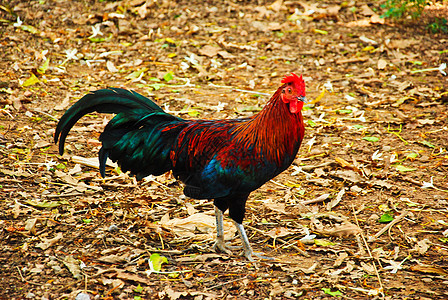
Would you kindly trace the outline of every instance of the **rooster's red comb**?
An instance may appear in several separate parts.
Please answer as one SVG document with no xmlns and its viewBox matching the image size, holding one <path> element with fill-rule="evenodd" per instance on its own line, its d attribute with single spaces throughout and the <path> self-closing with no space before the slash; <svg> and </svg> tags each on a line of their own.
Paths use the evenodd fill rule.
<svg viewBox="0 0 448 300">
<path fill-rule="evenodd" d="M 302 74 L 300 77 L 295 74 L 296 73 L 291 73 L 291 75 L 288 75 L 283 78 L 281 82 L 285 84 L 289 83 L 293 83 L 299 93 L 301 93 L 302 96 L 305 96 L 305 83 L 302 77 Z"/>
<path fill-rule="evenodd" d="M 295 74 L 296 73 L 291 73 L 291 75 L 287 75 L 283 78 L 281 82 L 284 83 L 291 83 L 291 82 L 296 84 L 300 86 L 300 85 L 304 85 L 304 81 L 302 77 L 302 74 L 300 77 Z"/>
</svg>

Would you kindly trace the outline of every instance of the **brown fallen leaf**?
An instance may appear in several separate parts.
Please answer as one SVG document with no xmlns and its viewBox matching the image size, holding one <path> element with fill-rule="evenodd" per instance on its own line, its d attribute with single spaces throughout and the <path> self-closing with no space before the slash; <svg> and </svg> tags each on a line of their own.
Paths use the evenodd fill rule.
<svg viewBox="0 0 448 300">
<path fill-rule="evenodd" d="M 345 252 L 342 252 L 338 254 L 338 256 L 333 265 L 333 267 L 337 267 L 341 266 L 344 261 L 348 256 L 349 255 Z"/>
<path fill-rule="evenodd" d="M 338 192 L 337 196 L 327 203 L 327 207 L 326 205 L 327 210 L 330 210 L 339 204 L 342 199 L 345 193 L 345 188 L 343 188 Z"/>
<path fill-rule="evenodd" d="M 65 97 L 61 103 L 55 105 L 54 109 L 58 111 L 61 111 L 66 109 L 70 104 L 70 99 L 72 98 L 72 94 L 71 93 L 67 93 Z"/>
<path fill-rule="evenodd" d="M 185 297 L 189 295 L 189 293 L 187 292 L 180 292 L 174 291 L 171 287 L 167 286 L 166 285 L 164 291 L 158 293 L 159 298 L 163 299 L 166 295 L 170 300 L 175 300 L 180 298 L 181 297 Z"/>
<path fill-rule="evenodd" d="M 349 182 L 357 184 L 356 183 L 364 182 L 364 179 L 356 172 L 352 170 L 337 170 L 335 171 L 330 171 L 329 174 L 333 176 L 337 177 Z"/>
<path fill-rule="evenodd" d="M 72 256 L 70 255 L 68 256 L 66 256 L 62 261 L 62 262 L 68 269 L 72 274 L 74 278 L 79 279 L 83 278 L 82 277 L 80 265 L 79 261 Z"/>
<path fill-rule="evenodd" d="M 419 241 L 413 246 L 415 247 L 411 250 L 417 252 L 421 255 L 424 255 L 429 249 L 431 247 L 430 242 L 428 239 L 424 239 Z"/>
<path fill-rule="evenodd" d="M 374 11 L 366 4 L 365 4 L 361 6 L 360 10 L 360 14 L 364 15 L 365 16 L 370 16 L 375 15 Z"/>
<path fill-rule="evenodd" d="M 334 226 L 335 227 L 329 229 L 323 228 L 315 230 L 316 231 L 321 234 L 332 236 L 341 237 L 343 237 L 355 235 L 361 232 L 361 229 L 357 226 L 347 221 L 346 221 L 342 223 L 342 224 Z"/>
<path fill-rule="evenodd" d="M 227 59 L 231 59 L 236 57 L 236 56 L 224 50 L 220 51 L 219 50 L 218 55 L 220 55 L 222 58 Z"/>
<path fill-rule="evenodd" d="M 55 244 L 60 240 L 63 238 L 63 234 L 60 232 L 58 232 L 54 238 L 50 239 L 42 238 L 42 241 L 34 246 L 43 250 L 45 250 L 49 248 Z"/>
<path fill-rule="evenodd" d="M 148 279 L 145 278 L 135 274 L 132 274 L 124 272 L 118 271 L 115 276 L 116 278 L 124 280 L 138 282 L 136 283 L 148 284 Z"/>
<path fill-rule="evenodd" d="M 178 258 L 176 258 L 176 262 L 184 262 L 182 263 L 189 262 L 204 262 L 208 260 L 217 259 L 222 259 L 222 255 L 221 254 L 211 253 L 207 253 L 205 254 L 199 254 L 192 256 L 185 256 Z"/>
<path fill-rule="evenodd" d="M 102 256 L 98 258 L 99 261 L 113 264 L 125 262 L 128 255 L 118 255 L 112 254 L 110 255 Z"/>
<path fill-rule="evenodd" d="M 266 231 L 266 235 L 267 235 L 275 239 L 276 238 L 286 236 L 294 233 L 294 232 L 287 228 L 283 227 L 277 227 L 279 228 L 274 228 L 267 232 Z"/>
<path fill-rule="evenodd" d="M 210 57 L 214 57 L 218 55 L 218 54 L 222 49 L 219 47 L 208 45 L 206 45 L 200 49 L 199 52 L 202 56 L 203 55 Z"/>
<path fill-rule="evenodd" d="M 36 230 L 35 227 L 37 223 L 37 218 L 30 218 L 32 219 L 28 219 L 25 225 L 25 231 L 29 232 L 30 234 L 34 235 L 36 234 Z"/>
<path fill-rule="evenodd" d="M 74 186 L 78 185 L 78 181 L 69 174 L 59 170 L 55 170 L 55 175 L 59 177 L 62 181 L 71 185 L 75 185 Z"/>
<path fill-rule="evenodd" d="M 285 209 L 286 207 L 284 203 L 279 203 L 273 201 L 273 200 L 269 200 L 265 202 L 263 202 L 263 206 L 264 206 L 269 209 L 275 212 L 281 213 L 284 214 L 288 214 L 286 210 Z"/>
<path fill-rule="evenodd" d="M 214 216 L 206 213 L 197 213 L 185 218 L 176 218 L 170 219 L 166 218 L 162 218 L 159 222 L 160 225 L 168 229 L 172 230 L 172 232 L 178 236 L 188 237 L 193 238 L 204 238 L 204 237 L 212 239 L 215 237 L 216 222 Z M 225 219 L 224 222 L 224 233 L 225 239 L 231 239 L 236 234 L 236 229 L 234 225 L 229 221 Z"/>
<path fill-rule="evenodd" d="M 385 69 L 388 63 L 387 62 L 385 59 L 379 59 L 377 63 L 377 68 L 380 70 Z"/>
<path fill-rule="evenodd" d="M 411 267 L 410 270 L 418 272 L 436 274 L 446 276 L 448 275 L 448 271 L 440 267 L 430 266 L 417 265 Z"/>
</svg>

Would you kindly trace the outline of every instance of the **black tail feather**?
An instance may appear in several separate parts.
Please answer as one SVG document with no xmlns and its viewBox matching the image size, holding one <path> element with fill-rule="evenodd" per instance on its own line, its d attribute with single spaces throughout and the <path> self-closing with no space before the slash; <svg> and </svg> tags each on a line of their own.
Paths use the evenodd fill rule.
<svg viewBox="0 0 448 300">
<path fill-rule="evenodd" d="M 59 139 L 59 153 L 62 155 L 64 151 L 64 146 L 67 135 L 73 126 L 82 116 L 95 111 L 101 113 L 117 113 L 131 111 L 135 109 L 143 109 L 149 112 L 155 111 L 164 112 L 161 108 L 149 99 L 135 92 L 118 88 L 108 88 L 89 93 L 83 97 L 65 112 L 65 113 L 61 118 L 57 126 L 54 137 L 54 142 L 57 143 Z"/>
<path fill-rule="evenodd" d="M 172 166 L 168 156 L 180 130 L 184 127 L 185 121 L 179 118 L 166 113 L 162 109 L 149 99 L 135 92 L 116 88 L 110 88 L 96 91 L 88 94 L 82 98 L 65 112 L 57 126 L 54 138 L 55 143 L 59 142 L 59 153 L 63 154 L 65 140 L 71 128 L 84 115 L 95 111 L 102 113 L 116 113 L 115 117 L 108 123 L 100 137 L 102 147 L 99 152 L 100 172 L 103 177 L 105 176 L 105 165 L 108 157 L 113 161 L 117 161 L 124 172 L 129 171 L 140 179 L 151 174 L 159 175 L 168 171 Z"/>
</svg>

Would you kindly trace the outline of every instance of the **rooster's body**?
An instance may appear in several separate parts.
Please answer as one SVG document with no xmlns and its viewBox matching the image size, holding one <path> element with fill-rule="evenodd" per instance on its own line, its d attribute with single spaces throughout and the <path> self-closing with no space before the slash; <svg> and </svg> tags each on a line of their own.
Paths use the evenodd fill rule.
<svg viewBox="0 0 448 300">
<path fill-rule="evenodd" d="M 304 135 L 304 127 L 301 113 L 305 92 L 303 79 L 294 74 L 285 78 L 282 85 L 261 112 L 251 118 L 223 120 L 185 120 L 167 113 L 149 99 L 132 91 L 114 88 L 101 90 L 86 95 L 70 108 L 61 119 L 55 132 L 55 143 L 60 139 L 59 151 L 63 152 L 65 139 L 72 126 L 85 114 L 95 111 L 103 113 L 116 113 L 115 117 L 108 123 L 100 137 L 102 147 L 99 153 L 101 175 L 105 175 L 105 163 L 108 157 L 113 161 L 117 161 L 123 172 L 129 171 L 139 179 L 151 175 L 160 175 L 172 169 L 175 177 L 185 183 L 184 194 L 195 199 L 214 199 L 217 221 L 218 237 L 216 246 L 226 252 L 222 230 L 222 213 L 229 209 L 229 215 L 235 222 L 243 242 L 246 258 L 251 259 L 252 252 L 242 225 L 245 211 L 245 203 L 250 193 L 289 167 L 296 155 Z"/>
</svg>

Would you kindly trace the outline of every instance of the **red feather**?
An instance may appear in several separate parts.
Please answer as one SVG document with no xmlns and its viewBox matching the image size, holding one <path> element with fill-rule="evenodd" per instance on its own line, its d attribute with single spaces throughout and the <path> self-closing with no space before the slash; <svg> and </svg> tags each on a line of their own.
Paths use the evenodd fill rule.
<svg viewBox="0 0 448 300">
<path fill-rule="evenodd" d="M 302 140 L 304 136 L 304 127 L 303 118 L 301 112 L 295 114 L 291 114 L 285 103 L 281 101 L 280 96 L 283 85 L 275 93 L 260 113 L 256 115 L 251 119 L 237 126 L 235 130 L 235 142 L 244 143 L 246 147 L 252 146 L 262 152 L 265 159 L 280 166 L 286 156 L 295 156 Z"/>
</svg>

